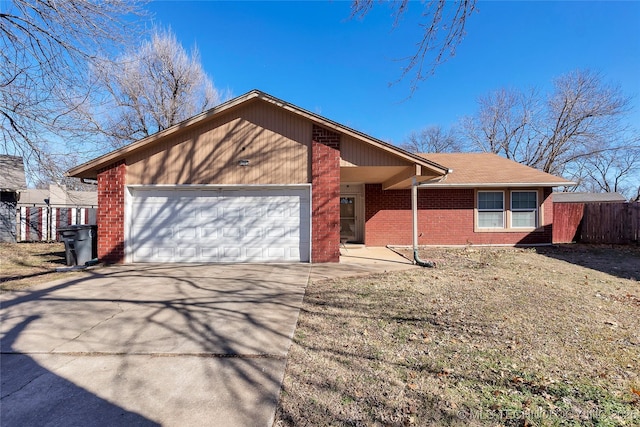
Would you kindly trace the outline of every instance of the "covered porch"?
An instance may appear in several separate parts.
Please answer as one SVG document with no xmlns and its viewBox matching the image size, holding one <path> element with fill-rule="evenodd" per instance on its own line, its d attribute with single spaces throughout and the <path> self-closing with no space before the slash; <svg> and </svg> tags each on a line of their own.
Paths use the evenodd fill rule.
<svg viewBox="0 0 640 427">
<path fill-rule="evenodd" d="M 366 224 L 367 184 L 376 184 L 380 186 L 383 194 L 390 190 L 410 190 L 413 184 L 439 180 L 448 173 L 448 169 L 416 155 L 400 150 L 396 147 L 383 143 L 373 144 L 369 143 L 365 144 L 359 139 L 343 135 L 340 150 L 340 245 L 351 243 L 367 244 L 366 237 Z M 393 197 L 384 203 L 393 203 Z"/>
</svg>

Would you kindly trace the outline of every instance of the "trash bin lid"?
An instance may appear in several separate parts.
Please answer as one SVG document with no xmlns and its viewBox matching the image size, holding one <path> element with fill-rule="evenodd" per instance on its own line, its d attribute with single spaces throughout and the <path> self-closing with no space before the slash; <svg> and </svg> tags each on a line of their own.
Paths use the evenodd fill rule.
<svg viewBox="0 0 640 427">
<path fill-rule="evenodd" d="M 74 225 L 70 225 L 63 227 L 58 227 L 57 230 L 60 231 L 75 231 L 80 230 L 97 228 L 97 226 L 95 225 L 87 225 L 78 224 Z"/>
</svg>

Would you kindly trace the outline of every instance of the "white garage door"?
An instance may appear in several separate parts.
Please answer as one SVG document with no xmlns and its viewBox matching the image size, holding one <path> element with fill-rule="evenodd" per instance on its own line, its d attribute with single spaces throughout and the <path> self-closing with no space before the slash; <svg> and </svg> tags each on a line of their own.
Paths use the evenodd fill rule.
<svg viewBox="0 0 640 427">
<path fill-rule="evenodd" d="M 310 252 L 310 200 L 308 187 L 214 188 L 184 188 L 135 187 L 131 189 L 130 241 L 132 262 L 253 262 L 308 261 Z"/>
</svg>

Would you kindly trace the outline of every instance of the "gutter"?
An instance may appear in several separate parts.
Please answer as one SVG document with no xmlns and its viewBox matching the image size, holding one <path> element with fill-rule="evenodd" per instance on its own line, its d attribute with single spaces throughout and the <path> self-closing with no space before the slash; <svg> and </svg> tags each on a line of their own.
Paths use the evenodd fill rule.
<svg viewBox="0 0 640 427">
<path fill-rule="evenodd" d="M 449 184 L 442 182 L 446 175 L 437 181 L 428 181 L 417 184 L 418 187 L 447 188 L 502 188 L 506 187 L 511 188 L 521 188 L 544 187 L 556 187 L 577 185 L 576 183 L 571 181 L 563 182 L 540 182 L 518 183 L 462 183 L 449 183 Z"/>
<path fill-rule="evenodd" d="M 418 184 L 415 175 L 412 179 L 411 193 L 412 207 L 413 242 L 413 253 L 414 263 L 419 266 L 432 268 L 436 267 L 435 262 L 422 260 L 418 254 L 418 219 L 417 215 L 418 211 L 417 206 L 418 186 L 423 186 L 428 183 Z M 437 181 L 434 183 L 439 183 L 446 179 L 447 175 L 454 170 L 448 169 L 446 173 Z"/>
</svg>

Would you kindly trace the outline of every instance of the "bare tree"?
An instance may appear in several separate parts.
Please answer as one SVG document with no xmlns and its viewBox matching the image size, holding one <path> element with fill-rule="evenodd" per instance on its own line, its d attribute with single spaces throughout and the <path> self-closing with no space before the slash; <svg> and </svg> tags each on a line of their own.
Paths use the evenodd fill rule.
<svg viewBox="0 0 640 427">
<path fill-rule="evenodd" d="M 476 9 L 476 0 L 460 0 L 453 2 L 445 0 L 431 0 L 423 3 L 423 9 L 422 16 L 425 20 L 419 24 L 423 30 L 422 37 L 418 40 L 414 54 L 404 59 L 407 63 L 403 68 L 400 80 L 412 73 L 411 84 L 411 93 L 416 90 L 420 81 L 423 81 L 434 73 L 437 67 L 455 55 L 456 49 L 466 35 L 465 29 L 467 21 Z M 352 0 L 352 17 L 365 17 L 373 7 L 375 0 Z M 394 10 L 394 26 L 397 26 L 400 20 L 409 7 L 410 0 L 388 1 Z"/>
<path fill-rule="evenodd" d="M 581 175 L 583 182 L 583 187 L 589 191 L 600 192 L 617 192 L 623 194 L 630 200 L 637 198 L 640 187 L 640 147 L 626 150 L 607 151 L 585 158 L 583 162 L 583 172 Z"/>
<path fill-rule="evenodd" d="M 461 129 L 471 147 L 483 151 L 492 152 L 550 173 L 570 176 L 575 180 L 585 183 L 590 172 L 586 161 L 601 162 L 599 166 L 619 164 L 625 153 L 637 149 L 640 138 L 639 131 L 630 127 L 625 119 L 630 109 L 630 99 L 624 95 L 619 87 L 605 83 L 600 74 L 585 70 L 578 70 L 554 80 L 554 90 L 545 99 L 536 91 L 525 93 L 513 90 L 501 90 L 479 99 L 479 111 L 473 116 L 463 119 Z M 623 175 L 631 173 L 626 168 L 622 167 Z"/>
<path fill-rule="evenodd" d="M 531 144 L 535 136 L 534 123 L 539 110 L 536 91 L 531 91 L 526 93 L 511 89 L 501 89 L 478 99 L 479 111 L 475 116 L 463 118 L 461 124 L 462 132 L 466 135 L 468 142 L 473 148 L 502 155 L 507 158 L 528 164 L 532 161 Z"/>
<path fill-rule="evenodd" d="M 638 130 L 633 131 L 633 135 L 627 136 L 629 130 L 622 120 L 630 108 L 630 99 L 624 96 L 620 87 L 604 83 L 599 73 L 578 70 L 560 77 L 554 83 L 555 90 L 547 100 L 546 115 L 539 131 L 541 136 L 530 164 L 552 174 L 564 171 L 564 166 L 579 159 L 605 152 L 626 149 L 631 145 L 638 142 Z"/>
<path fill-rule="evenodd" d="M 460 152 L 462 148 L 455 134 L 452 130 L 446 131 L 440 126 L 429 126 L 417 132 L 412 132 L 406 141 L 400 145 L 401 148 L 414 153 L 443 153 Z"/>
<path fill-rule="evenodd" d="M 124 18 L 141 12 L 139 0 L 105 0 L 98 2 L 87 0 L 14 0 L 3 1 L 0 13 L 0 121 L 2 150 L 25 158 L 28 170 L 33 173 L 46 162 L 56 162 L 56 154 L 73 150 L 69 147 L 61 148 L 63 144 L 70 144 L 78 140 L 79 130 L 75 125 L 72 113 L 88 99 L 91 89 L 86 78 L 88 65 L 108 56 L 115 46 L 126 44 L 129 36 L 137 33 L 135 22 Z"/>
<path fill-rule="evenodd" d="M 167 128 L 206 110 L 219 103 L 225 95 L 220 93 L 202 68 L 198 51 L 195 47 L 188 53 L 177 40 L 174 34 L 169 30 L 154 30 L 150 40 L 130 50 L 116 61 L 102 64 L 94 69 L 95 74 L 106 95 L 104 103 L 99 109 L 88 112 L 87 116 L 96 129 L 108 137 L 114 147 L 118 147 Z"/>
</svg>

